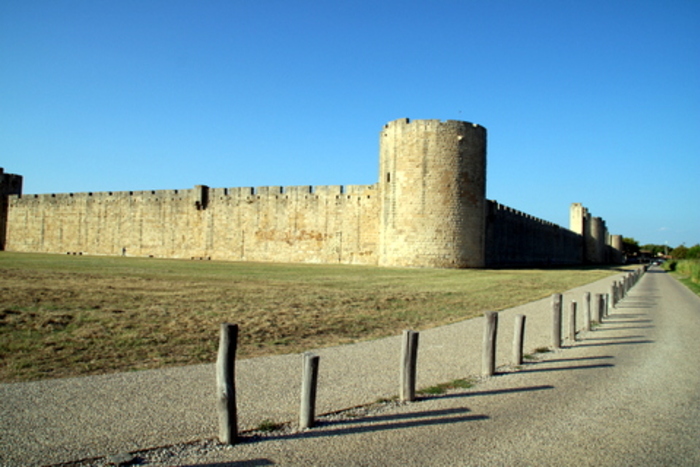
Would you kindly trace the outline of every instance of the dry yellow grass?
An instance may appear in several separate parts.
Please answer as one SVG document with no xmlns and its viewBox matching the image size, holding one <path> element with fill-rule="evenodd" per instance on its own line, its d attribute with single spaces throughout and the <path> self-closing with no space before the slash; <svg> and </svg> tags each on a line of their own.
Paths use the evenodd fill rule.
<svg viewBox="0 0 700 467">
<path fill-rule="evenodd" d="M 219 326 L 223 321 L 240 324 L 239 351 L 240 358 L 292 352 L 397 334 L 404 329 L 423 329 L 476 316 L 487 310 L 500 310 L 598 279 L 614 272 L 606 269 L 511 270 L 461 270 L 397 269 L 347 266 L 206 262 L 133 258 L 0 253 L 0 381 L 9 382 L 134 370 L 215 361 Z"/>
</svg>

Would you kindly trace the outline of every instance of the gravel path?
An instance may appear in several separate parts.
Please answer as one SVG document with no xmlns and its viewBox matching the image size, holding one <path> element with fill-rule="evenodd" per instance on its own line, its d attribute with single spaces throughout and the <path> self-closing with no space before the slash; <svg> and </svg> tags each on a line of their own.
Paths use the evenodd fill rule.
<svg viewBox="0 0 700 467">
<path fill-rule="evenodd" d="M 5 465 L 41 465 L 96 458 L 84 466 L 126 461 L 167 465 L 368 465 L 380 464 L 436 465 L 568 465 L 700 465 L 699 358 L 696 339 L 700 336 L 700 300 L 663 272 L 651 270 L 601 327 L 581 335 L 581 340 L 518 369 L 502 366 L 501 375 L 481 381 L 473 388 L 427 398 L 412 404 L 385 403 L 324 418 L 319 427 L 298 434 L 292 426 L 261 436 L 246 434 L 241 444 L 229 448 L 208 440 L 216 438 L 217 423 L 213 400 L 214 376 L 212 365 L 205 365 L 83 378 L 0 385 L 0 464 Z M 398 337 L 317 351 L 321 358 L 318 413 L 334 412 L 394 396 L 398 391 L 399 341 Z M 266 419 L 279 422 L 297 419 L 301 359 L 299 355 L 240 360 L 237 371 L 241 429 L 253 429 Z M 420 333 L 418 388 L 479 374 L 482 319 L 476 319 Z M 500 312 L 498 365 L 509 363 L 514 314 L 527 314 L 526 352 L 552 344 L 549 299 Z M 613 277 L 565 293 L 565 302 L 580 300 L 584 292 L 607 293 Z M 119 458 L 109 456 L 126 452 L 133 454 Z"/>
</svg>

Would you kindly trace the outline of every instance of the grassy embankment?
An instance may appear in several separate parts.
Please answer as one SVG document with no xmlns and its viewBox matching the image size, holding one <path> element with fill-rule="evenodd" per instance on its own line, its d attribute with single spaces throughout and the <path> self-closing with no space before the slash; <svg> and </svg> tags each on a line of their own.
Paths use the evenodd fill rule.
<svg viewBox="0 0 700 467">
<path fill-rule="evenodd" d="M 696 259 L 690 259 L 688 260 L 671 260 L 664 263 L 664 268 L 674 274 L 674 276 L 687 286 L 691 290 L 700 296 L 700 260 Z"/>
<path fill-rule="evenodd" d="M 136 258 L 1 253 L 0 258 L 0 382 L 24 381 L 207 362 L 215 361 L 220 323 L 231 322 L 240 324 L 239 353 L 240 358 L 293 352 L 398 334 L 404 329 L 419 330 L 480 315 L 484 310 L 499 310 L 527 302 L 605 277 L 615 271 L 606 269 L 507 270 L 464 270 L 398 269 L 352 266 L 200 262 Z"/>
</svg>

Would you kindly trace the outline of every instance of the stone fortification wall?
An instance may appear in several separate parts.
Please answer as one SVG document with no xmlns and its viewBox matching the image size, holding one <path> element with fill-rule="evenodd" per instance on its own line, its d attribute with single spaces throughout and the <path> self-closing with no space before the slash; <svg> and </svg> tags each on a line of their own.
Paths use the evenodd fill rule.
<svg viewBox="0 0 700 467">
<path fill-rule="evenodd" d="M 21 177 L 0 172 L 0 236 L 0 248 L 10 251 L 221 259 L 225 260 L 361 264 L 391 266 L 465 268 L 600 263 L 621 258 L 620 250 L 609 244 L 621 245 L 620 239 L 612 240 L 602 219 L 590 216 L 587 209 L 576 202 L 570 212 L 571 231 L 485 199 L 486 187 L 486 128 L 463 121 L 416 120 L 400 119 L 386 124 L 380 133 L 380 171 L 377 185 L 307 187 L 213 188 L 201 186 L 185 190 L 21 195 Z"/>
<path fill-rule="evenodd" d="M 309 262 L 363 264 L 375 264 L 378 239 L 378 199 L 376 186 L 275 187 L 216 189 L 200 186 L 187 190 L 170 190 L 9 196 L 9 206 L 7 251 L 78 253 L 104 255 L 126 255 L 183 258 L 203 258 L 252 261 Z"/>
<path fill-rule="evenodd" d="M 484 211 L 486 176 L 486 130 L 482 126 L 462 121 L 417 120 L 400 119 L 385 125 L 380 135 L 380 194 L 382 199 L 380 229 L 380 265 L 393 266 L 462 267 L 484 267 Z"/>
<path fill-rule="evenodd" d="M 486 267 L 503 267 L 567 265 L 581 264 L 583 260 L 583 249 L 584 237 L 550 222 L 543 220 L 489 200 L 486 209 Z"/>
</svg>

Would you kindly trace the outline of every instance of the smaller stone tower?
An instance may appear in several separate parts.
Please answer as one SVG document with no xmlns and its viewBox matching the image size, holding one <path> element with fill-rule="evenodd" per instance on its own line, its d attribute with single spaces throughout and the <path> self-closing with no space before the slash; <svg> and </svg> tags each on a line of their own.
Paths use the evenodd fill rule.
<svg viewBox="0 0 700 467">
<path fill-rule="evenodd" d="M 380 135 L 380 173 L 379 186 L 380 200 L 379 265 L 386 266 L 432 267 L 445 268 L 484 268 L 485 253 L 486 129 L 476 124 L 460 121 L 416 120 L 400 119 L 386 124 Z"/>
<path fill-rule="evenodd" d="M 621 263 L 625 260 L 622 250 L 622 237 L 618 235 L 611 236 L 608 231 L 605 222 L 602 218 L 592 216 L 588 210 L 579 203 L 573 203 L 570 208 L 570 230 L 582 236 L 582 240 L 581 247 L 583 251 L 583 256 L 584 262 L 593 264 L 612 263 Z"/>
<path fill-rule="evenodd" d="M 619 264 L 625 262 L 624 253 L 624 248 L 623 239 L 622 235 L 611 235 L 610 240 L 610 244 L 612 251 L 612 257 L 611 262 Z"/>
<path fill-rule="evenodd" d="M 581 203 L 572 203 L 570 207 L 570 230 L 580 235 L 584 235 L 586 231 L 588 225 L 590 221 L 590 214 L 588 213 L 588 209 L 584 207 Z"/>
<path fill-rule="evenodd" d="M 588 262 L 596 264 L 606 263 L 605 247 L 606 245 L 607 230 L 605 222 L 601 217 L 591 217 L 588 231 L 586 237 L 586 249 Z"/>
<path fill-rule="evenodd" d="M 0 167 L 0 251 L 4 250 L 5 246 L 7 231 L 8 207 L 8 195 L 22 195 L 22 176 L 13 174 L 8 174 L 4 173 L 4 169 Z"/>
</svg>

